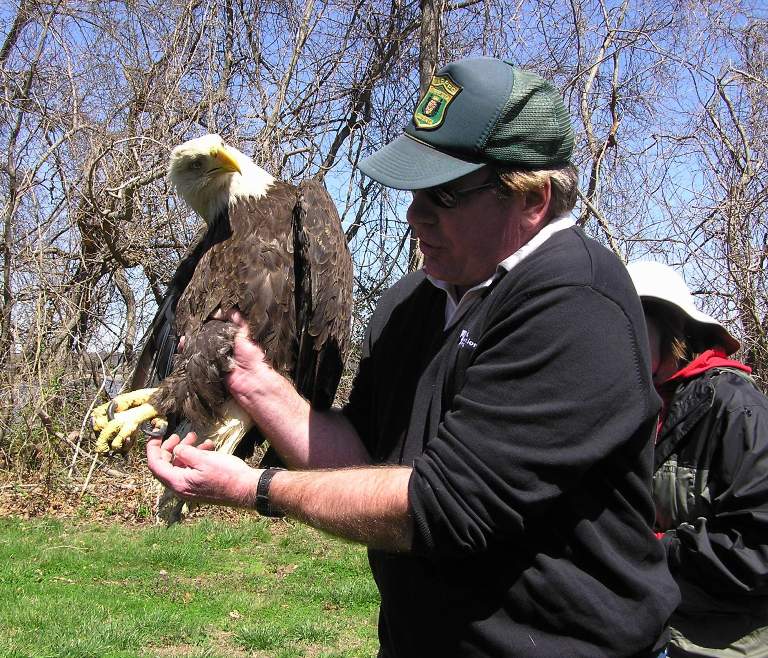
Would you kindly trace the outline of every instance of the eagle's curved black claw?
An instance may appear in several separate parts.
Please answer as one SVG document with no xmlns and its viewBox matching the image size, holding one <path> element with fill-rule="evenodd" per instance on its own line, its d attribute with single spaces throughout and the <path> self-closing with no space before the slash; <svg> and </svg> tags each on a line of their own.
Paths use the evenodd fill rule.
<svg viewBox="0 0 768 658">
<path fill-rule="evenodd" d="M 110 421 L 114 419 L 115 415 L 115 410 L 116 402 L 114 399 L 109 402 L 106 411 L 107 416 Z"/>
<path fill-rule="evenodd" d="M 145 436 L 149 438 L 161 438 L 165 436 L 168 426 L 166 421 L 158 422 L 158 425 L 153 425 L 152 420 L 143 422 L 140 426 L 140 429 Z"/>
</svg>

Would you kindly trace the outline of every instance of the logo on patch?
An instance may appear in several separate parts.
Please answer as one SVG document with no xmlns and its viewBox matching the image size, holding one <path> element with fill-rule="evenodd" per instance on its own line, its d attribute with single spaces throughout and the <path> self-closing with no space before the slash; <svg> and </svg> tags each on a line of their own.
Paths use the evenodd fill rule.
<svg viewBox="0 0 768 658">
<path fill-rule="evenodd" d="M 414 123 L 417 129 L 432 130 L 440 127 L 444 120 L 449 105 L 461 91 L 462 87 L 456 84 L 447 74 L 443 76 L 433 76 L 429 88 L 419 103 L 413 115 Z"/>
</svg>

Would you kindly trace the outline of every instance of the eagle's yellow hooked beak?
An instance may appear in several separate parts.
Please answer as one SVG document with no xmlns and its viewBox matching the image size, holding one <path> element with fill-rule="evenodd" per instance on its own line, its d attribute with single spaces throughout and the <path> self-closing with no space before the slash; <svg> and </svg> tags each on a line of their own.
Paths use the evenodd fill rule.
<svg viewBox="0 0 768 658">
<path fill-rule="evenodd" d="M 225 170 L 231 172 L 236 172 L 242 174 L 242 172 L 237 162 L 225 146 L 212 149 L 211 155 L 220 165 Z"/>
</svg>

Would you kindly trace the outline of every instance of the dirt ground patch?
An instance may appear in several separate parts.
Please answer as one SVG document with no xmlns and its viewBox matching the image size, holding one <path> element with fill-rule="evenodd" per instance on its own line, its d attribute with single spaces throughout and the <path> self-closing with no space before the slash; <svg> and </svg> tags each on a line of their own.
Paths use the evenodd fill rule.
<svg viewBox="0 0 768 658">
<path fill-rule="evenodd" d="M 255 655 L 243 650 L 233 645 L 230 640 L 232 633 L 222 631 L 214 633 L 210 639 L 212 649 L 232 658 L 248 658 Z M 147 650 L 153 656 L 157 658 L 175 658 L 194 657 L 201 656 L 201 651 L 200 647 L 192 645 L 172 645 L 174 646 L 154 647 L 148 647 Z"/>
<path fill-rule="evenodd" d="M 18 473 L 0 472 L 0 517 L 14 516 L 27 519 L 45 516 L 87 522 L 109 521 L 129 525 L 146 525 L 155 523 L 155 503 L 161 488 L 141 460 L 128 461 L 117 458 L 113 461 L 101 463 L 88 478 L 87 469 L 75 470 L 71 478 L 67 468 L 56 472 L 32 472 Z M 210 506 L 201 506 L 190 513 L 189 518 L 200 517 L 237 518 L 249 513 L 243 511 Z"/>
</svg>

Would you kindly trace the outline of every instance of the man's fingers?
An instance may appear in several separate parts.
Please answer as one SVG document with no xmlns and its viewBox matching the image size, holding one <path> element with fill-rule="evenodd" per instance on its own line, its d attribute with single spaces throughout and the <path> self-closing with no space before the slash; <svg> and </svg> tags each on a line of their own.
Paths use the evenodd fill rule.
<svg viewBox="0 0 768 658">
<path fill-rule="evenodd" d="M 247 321 L 238 309 L 235 308 L 228 313 L 226 319 L 235 327 L 236 331 L 235 335 L 236 339 L 246 339 L 250 340 L 250 330 Z"/>
<path fill-rule="evenodd" d="M 229 311 L 225 312 L 219 306 L 208 318 L 215 320 L 228 321 L 238 324 L 245 322 L 242 315 L 237 307 L 232 307 Z"/>
<path fill-rule="evenodd" d="M 248 327 L 248 323 L 237 307 L 234 307 L 225 313 L 221 308 L 217 308 L 209 317 L 211 319 L 230 322 L 236 329 L 236 337 L 241 338 L 239 337 L 250 338 L 250 333 Z"/>
<path fill-rule="evenodd" d="M 172 453 L 162 447 L 162 439 L 158 437 L 156 438 L 152 438 L 147 441 L 147 453 L 148 459 L 158 460 L 164 462 L 171 463 L 172 459 Z"/>
<path fill-rule="evenodd" d="M 175 433 L 162 442 L 162 448 L 167 451 L 172 452 L 175 446 L 181 441 L 181 437 Z"/>
<path fill-rule="evenodd" d="M 163 449 L 160 438 L 149 440 L 146 445 L 147 459 L 148 467 L 155 477 L 167 486 L 173 471 L 173 466 L 171 462 L 172 457 L 171 453 Z"/>
<path fill-rule="evenodd" d="M 204 460 L 205 451 L 202 451 L 193 445 L 182 442 L 177 445 L 173 451 L 173 465 L 179 467 L 185 467 L 195 469 L 199 468 Z"/>
<path fill-rule="evenodd" d="M 148 458 L 155 459 L 165 459 L 170 460 L 170 453 L 162 449 L 162 441 L 158 438 L 148 440 L 146 446 Z"/>
<path fill-rule="evenodd" d="M 189 432 L 180 443 L 187 445 L 194 445 L 198 442 L 198 438 L 195 432 Z"/>
</svg>

